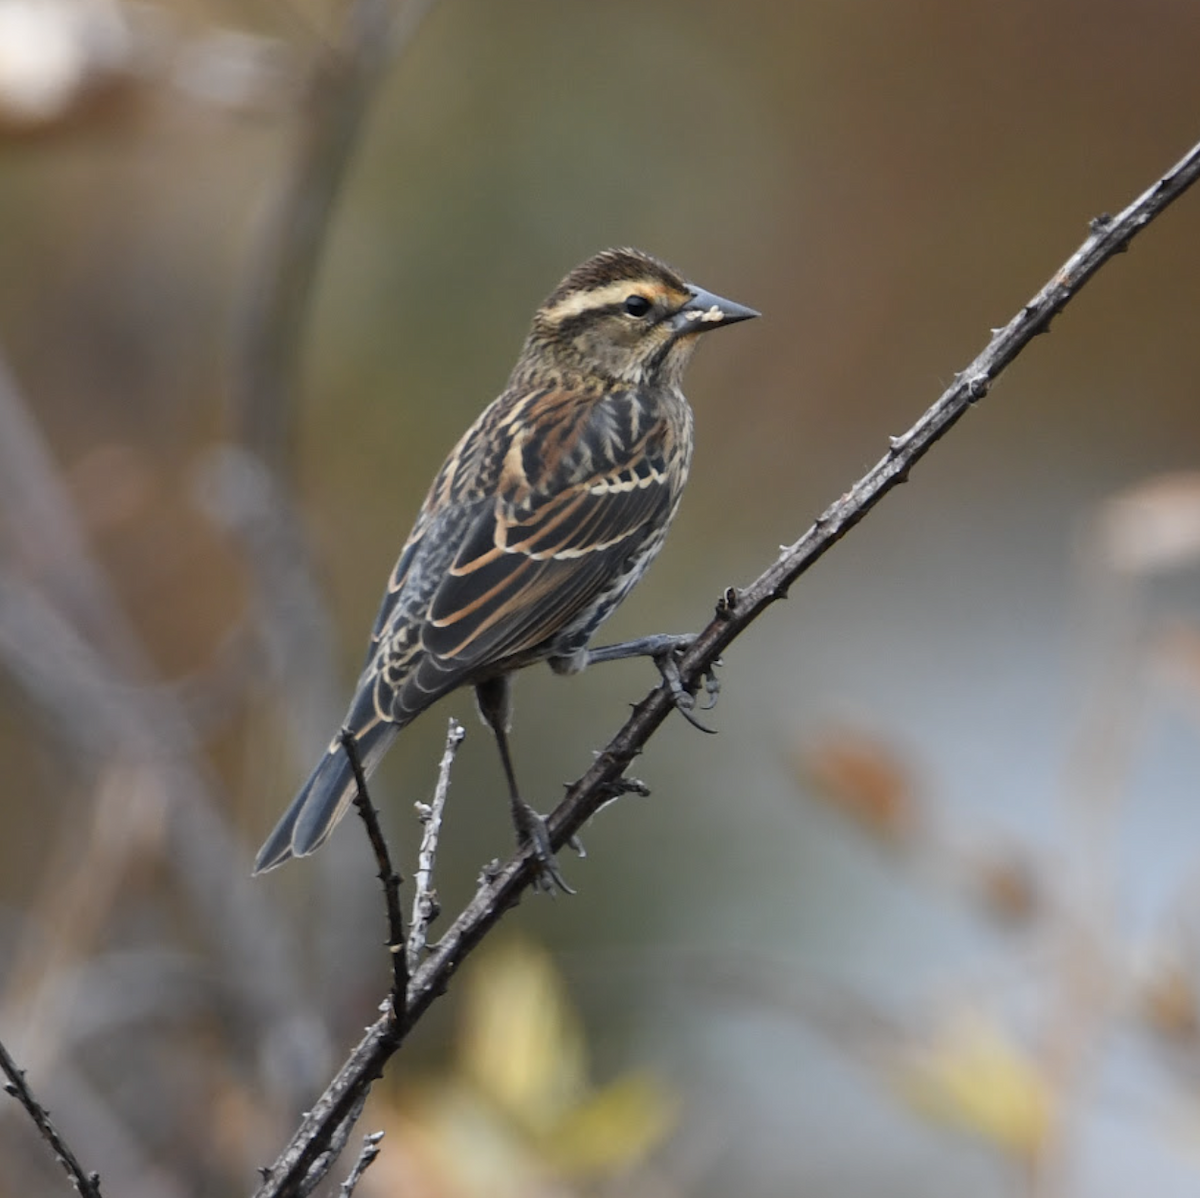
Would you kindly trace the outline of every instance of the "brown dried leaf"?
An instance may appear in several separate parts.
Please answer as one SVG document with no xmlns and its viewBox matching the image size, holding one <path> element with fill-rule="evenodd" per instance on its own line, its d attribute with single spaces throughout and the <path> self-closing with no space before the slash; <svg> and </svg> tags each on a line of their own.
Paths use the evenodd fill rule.
<svg viewBox="0 0 1200 1198">
<path fill-rule="evenodd" d="M 1015 850 L 991 852 L 977 863 L 973 879 L 979 899 L 988 914 L 1007 923 L 1025 923 L 1036 916 L 1041 906 L 1041 889 L 1037 873 L 1029 858 Z"/>
<path fill-rule="evenodd" d="M 851 818 L 874 836 L 891 844 L 902 843 L 911 837 L 918 819 L 918 807 L 910 769 L 899 753 L 876 736 L 859 730 L 842 728 L 827 733 L 818 740 L 798 748 L 794 764 L 801 781 L 825 802 Z"/>
<path fill-rule="evenodd" d="M 1142 985 L 1139 997 L 1139 1007 L 1145 1021 L 1158 1035 L 1175 1040 L 1192 1040 L 1200 1029 L 1200 1012 L 1195 979 L 1179 959 L 1168 958 L 1159 962 Z"/>
</svg>

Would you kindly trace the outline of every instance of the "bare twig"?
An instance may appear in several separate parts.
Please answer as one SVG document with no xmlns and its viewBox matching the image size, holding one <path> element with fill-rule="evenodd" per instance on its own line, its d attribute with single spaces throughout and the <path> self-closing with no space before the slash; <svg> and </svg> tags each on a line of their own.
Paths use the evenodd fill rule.
<svg viewBox="0 0 1200 1198">
<path fill-rule="evenodd" d="M 349 761 L 355 778 L 357 791 L 353 802 L 362 819 L 379 869 L 377 875 L 383 887 L 389 930 L 388 949 L 391 957 L 393 977 L 392 1000 L 393 1013 L 399 1018 L 402 1014 L 408 982 L 408 970 L 403 919 L 399 895 L 401 878 L 392 864 L 390 853 L 378 819 L 376 810 L 369 796 L 365 774 L 353 735 L 349 728 L 343 727 L 339 735 L 339 741 Z"/>
<path fill-rule="evenodd" d="M 341 1198 L 351 1198 L 358 1183 L 380 1152 L 380 1145 L 385 1133 L 381 1131 L 377 1131 L 364 1136 L 363 1145 L 358 1158 L 350 1173 L 340 1187 Z"/>
<path fill-rule="evenodd" d="M 418 804 L 419 816 L 424 826 L 415 879 L 415 892 L 407 953 L 409 974 L 417 968 L 426 947 L 429 926 L 441 911 L 436 890 L 433 885 L 433 874 L 444 809 L 449 788 L 450 772 L 459 747 L 466 735 L 464 727 L 452 716 L 449 721 L 446 741 L 432 803 L 428 805 Z"/>
<path fill-rule="evenodd" d="M 1064 265 L 993 339 L 927 412 L 903 435 L 892 438 L 888 453 L 844 495 L 831 505 L 796 543 L 783 549 L 776 561 L 745 589 L 728 588 L 717 604 L 716 614 L 679 662 L 682 686 L 697 686 L 725 650 L 816 561 L 862 519 L 893 487 L 906 480 L 913 465 L 978 401 L 1033 337 L 1048 330 L 1051 321 L 1105 262 L 1126 248 L 1133 237 L 1200 178 L 1199 145 L 1117 216 L 1093 219 L 1090 235 Z M 538 877 L 540 865 L 528 847 L 486 879 L 410 981 L 403 1027 L 411 1027 L 446 986 L 465 958 Z M 403 1038 L 390 1016 L 375 1022 L 301 1124 L 258 1196 L 289 1193 L 360 1094 L 369 1088 Z M 659 686 L 634 707 L 632 715 L 567 794 L 547 823 L 553 846 L 562 847 L 611 796 L 631 762 L 676 707 L 668 687 Z"/>
<path fill-rule="evenodd" d="M 0 1042 L 0 1068 L 9 1080 L 4 1089 L 22 1105 L 72 1181 L 82 1198 L 101 1198 L 98 1173 L 86 1171 L 69 1145 L 54 1126 L 47 1111 L 35 1098 L 26 1081 L 24 1073 L 18 1068 L 2 1042 Z"/>
</svg>

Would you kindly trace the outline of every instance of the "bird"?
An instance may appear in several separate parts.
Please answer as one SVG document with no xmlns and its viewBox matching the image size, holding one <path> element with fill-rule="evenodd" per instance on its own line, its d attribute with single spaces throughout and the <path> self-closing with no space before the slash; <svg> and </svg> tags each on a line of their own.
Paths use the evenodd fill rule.
<svg viewBox="0 0 1200 1198">
<path fill-rule="evenodd" d="M 673 268 L 641 250 L 624 248 L 601 251 L 568 273 L 537 311 L 507 386 L 464 433 L 437 473 L 386 586 L 362 670 L 341 729 L 256 855 L 255 874 L 311 853 L 326 840 L 358 792 L 347 740 L 368 777 L 400 731 L 441 697 L 461 687 L 473 686 L 480 714 L 496 738 L 518 842 L 532 844 L 546 887 L 568 890 L 555 865 L 543 818 L 521 798 L 508 743 L 513 672 L 544 659 L 557 674 L 575 674 L 593 661 L 648 654 L 662 665 L 688 638 L 654 636 L 591 650 L 590 638 L 640 579 L 661 548 L 688 479 L 693 447 L 693 415 L 680 384 L 701 334 L 760 315 L 755 310 L 690 284 Z"/>
</svg>

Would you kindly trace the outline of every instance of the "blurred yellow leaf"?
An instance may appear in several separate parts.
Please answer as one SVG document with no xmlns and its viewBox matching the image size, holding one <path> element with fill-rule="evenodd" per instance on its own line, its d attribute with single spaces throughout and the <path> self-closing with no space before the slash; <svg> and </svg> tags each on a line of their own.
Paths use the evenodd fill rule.
<svg viewBox="0 0 1200 1198">
<path fill-rule="evenodd" d="M 973 1012 L 951 1019 L 925 1051 L 914 1055 L 901 1067 L 896 1082 L 905 1101 L 930 1118 L 956 1126 L 994 1143 L 1005 1152 L 1027 1160 L 1037 1155 L 1047 1135 L 1054 1114 L 1051 1088 L 1036 1062 L 995 1023 Z"/>
<path fill-rule="evenodd" d="M 581 1177 L 604 1175 L 629 1168 L 665 1137 L 675 1122 L 675 1102 L 647 1073 L 630 1073 L 597 1090 L 588 1081 L 586 1047 L 581 1026 L 549 954 L 529 942 L 511 939 L 483 956 L 468 980 L 459 1053 L 462 1081 L 450 1080 L 433 1106 L 427 1093 L 421 1102 L 431 1140 L 439 1141 L 453 1160 L 464 1154 L 487 1158 L 504 1178 L 540 1176 Z"/>
<path fill-rule="evenodd" d="M 523 1137 L 514 1134 L 512 1126 L 476 1088 L 453 1079 L 441 1083 L 426 1082 L 410 1092 L 402 1110 L 393 1112 L 388 1134 L 389 1141 L 403 1146 L 403 1151 L 383 1153 L 368 1175 L 369 1184 L 384 1182 L 377 1192 L 423 1198 L 528 1198 L 551 1191 L 546 1167 Z"/>
<path fill-rule="evenodd" d="M 670 1133 L 677 1119 L 677 1103 L 651 1075 L 639 1072 L 625 1075 L 597 1092 L 583 1104 L 567 1114 L 549 1146 L 550 1156 L 564 1173 L 573 1176 L 603 1175 L 635 1163 Z"/>
<path fill-rule="evenodd" d="M 463 1072 L 512 1118 L 536 1134 L 544 1134 L 562 1119 L 564 1111 L 576 1105 L 586 1094 L 586 1048 L 578 1019 L 568 1001 L 564 985 L 544 950 L 526 941 L 508 941 L 487 955 L 469 977 L 459 1053 Z"/>
</svg>

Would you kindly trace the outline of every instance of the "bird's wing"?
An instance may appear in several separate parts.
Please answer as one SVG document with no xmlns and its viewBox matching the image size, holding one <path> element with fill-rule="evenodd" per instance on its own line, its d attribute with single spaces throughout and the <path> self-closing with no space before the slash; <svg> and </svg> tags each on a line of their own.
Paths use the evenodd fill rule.
<svg viewBox="0 0 1200 1198">
<path fill-rule="evenodd" d="M 661 419 L 641 420 L 633 413 L 634 397 L 619 396 L 587 405 L 569 396 L 542 396 L 535 410 L 509 422 L 501 431 L 501 469 L 493 498 L 478 507 L 430 602 L 421 637 L 426 659 L 415 681 L 421 690 L 442 689 L 487 665 L 537 648 L 572 625 L 604 589 L 628 571 L 656 532 L 669 520 L 684 482 L 671 431 Z"/>
<path fill-rule="evenodd" d="M 364 665 L 368 667 L 377 656 L 380 643 L 396 615 L 400 599 L 414 566 L 420 559 L 425 540 L 436 520 L 439 508 L 446 505 L 441 501 L 446 492 L 446 484 L 457 455 L 461 447 L 461 443 L 451 454 L 434 481 L 390 576 L 372 631 Z M 453 552 L 448 546 L 443 554 L 448 561 Z"/>
</svg>

